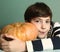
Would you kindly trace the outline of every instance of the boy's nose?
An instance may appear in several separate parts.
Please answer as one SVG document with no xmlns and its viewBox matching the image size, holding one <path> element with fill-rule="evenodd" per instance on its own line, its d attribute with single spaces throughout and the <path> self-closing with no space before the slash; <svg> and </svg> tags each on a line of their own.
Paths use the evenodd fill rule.
<svg viewBox="0 0 60 52">
<path fill-rule="evenodd" d="M 45 29 L 46 27 L 47 26 L 43 23 L 41 26 L 42 29 Z"/>
</svg>

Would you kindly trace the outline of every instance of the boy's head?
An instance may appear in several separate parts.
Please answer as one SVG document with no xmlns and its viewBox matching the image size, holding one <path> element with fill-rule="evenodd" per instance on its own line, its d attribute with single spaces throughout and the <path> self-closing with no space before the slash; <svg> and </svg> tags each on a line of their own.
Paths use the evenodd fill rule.
<svg viewBox="0 0 60 52">
<path fill-rule="evenodd" d="M 39 33 L 38 37 L 40 38 L 44 38 L 47 37 L 48 31 L 49 33 L 50 28 L 51 24 L 50 26 L 52 18 L 52 13 L 50 9 L 46 4 L 41 2 L 42 3 L 36 3 L 28 7 L 26 11 L 25 12 L 24 16 L 25 20 L 25 22 L 29 22 L 34 24 L 37 28 Z"/>
<path fill-rule="evenodd" d="M 25 10 L 24 18 L 26 22 L 30 22 L 33 18 L 40 17 L 46 17 L 50 16 L 50 19 L 52 19 L 52 14 L 51 10 L 45 3 L 41 2 L 36 2 L 38 3 L 33 4 L 27 8 L 26 12 Z"/>
</svg>

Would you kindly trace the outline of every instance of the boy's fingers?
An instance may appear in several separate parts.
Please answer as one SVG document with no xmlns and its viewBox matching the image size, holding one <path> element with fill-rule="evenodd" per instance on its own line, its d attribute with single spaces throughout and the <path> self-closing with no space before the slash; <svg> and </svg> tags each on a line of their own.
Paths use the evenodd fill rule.
<svg viewBox="0 0 60 52">
<path fill-rule="evenodd" d="M 15 40 L 20 40 L 18 38 L 11 35 L 6 34 L 2 34 L 1 37 L 2 41 L 6 41 Z"/>
<path fill-rule="evenodd" d="M 2 34 L 1 36 L 1 40 L 2 42 L 6 41 L 10 41 L 14 39 L 13 36 L 8 35 L 6 34 Z"/>
<path fill-rule="evenodd" d="M 4 35 L 2 33 L 0 39 L 1 39 L 1 43 L 6 41 L 3 37 Z"/>
</svg>

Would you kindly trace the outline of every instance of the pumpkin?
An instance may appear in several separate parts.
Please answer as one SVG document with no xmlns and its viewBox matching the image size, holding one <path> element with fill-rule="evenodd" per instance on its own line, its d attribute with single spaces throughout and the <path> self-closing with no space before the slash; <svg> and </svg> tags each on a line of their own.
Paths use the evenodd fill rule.
<svg viewBox="0 0 60 52">
<path fill-rule="evenodd" d="M 23 41 L 26 41 L 33 40 L 37 37 L 38 33 L 38 31 L 36 27 L 31 23 L 26 22 L 24 23 L 16 23 L 10 24 L 6 26 L 2 29 L 2 33 L 4 34 L 11 35 L 18 38 L 19 39 Z"/>
</svg>

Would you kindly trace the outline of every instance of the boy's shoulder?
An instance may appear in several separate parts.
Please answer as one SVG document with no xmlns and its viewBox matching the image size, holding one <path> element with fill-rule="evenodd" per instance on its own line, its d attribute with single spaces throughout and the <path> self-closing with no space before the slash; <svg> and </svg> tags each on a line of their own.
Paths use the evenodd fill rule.
<svg viewBox="0 0 60 52">
<path fill-rule="evenodd" d="M 55 22 L 54 25 L 54 27 L 60 27 L 60 23 L 59 22 Z"/>
<path fill-rule="evenodd" d="M 59 22 L 55 22 L 53 26 L 52 34 L 55 36 L 59 36 L 60 38 L 60 23 Z"/>
</svg>

